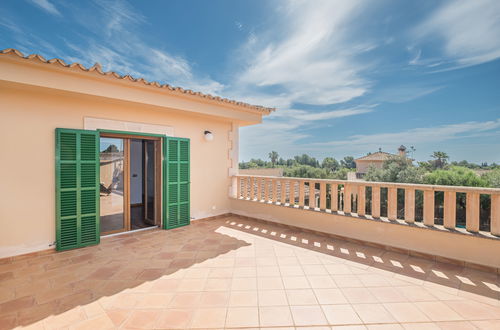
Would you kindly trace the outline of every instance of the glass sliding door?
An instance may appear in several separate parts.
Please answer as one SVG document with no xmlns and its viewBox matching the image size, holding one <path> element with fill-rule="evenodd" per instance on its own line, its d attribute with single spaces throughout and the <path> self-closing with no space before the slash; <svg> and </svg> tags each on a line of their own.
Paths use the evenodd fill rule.
<svg viewBox="0 0 500 330">
<path fill-rule="evenodd" d="M 101 137 L 100 141 L 100 231 L 107 234 L 127 230 L 125 212 L 125 184 L 126 148 L 126 142 L 124 138 Z"/>
</svg>

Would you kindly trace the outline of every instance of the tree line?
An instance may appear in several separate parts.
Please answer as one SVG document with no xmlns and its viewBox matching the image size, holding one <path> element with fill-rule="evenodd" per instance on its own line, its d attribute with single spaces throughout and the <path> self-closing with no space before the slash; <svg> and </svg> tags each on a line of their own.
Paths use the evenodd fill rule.
<svg viewBox="0 0 500 330">
<path fill-rule="evenodd" d="M 395 155 L 388 158 L 381 168 L 370 167 L 364 177 L 366 181 L 396 182 L 405 183 L 419 183 L 443 185 L 492 187 L 500 188 L 500 165 L 495 163 L 489 164 L 485 162 L 478 164 L 469 162 L 465 160 L 457 162 L 449 162 L 449 155 L 442 151 L 435 151 L 430 156 L 430 160 L 414 163 L 407 155 L 403 156 Z M 275 151 L 270 151 L 269 160 L 255 159 L 240 163 L 240 169 L 281 167 L 284 171 L 284 175 L 288 177 L 296 177 L 330 179 L 347 179 L 347 172 L 355 171 L 356 165 L 352 156 L 347 156 L 339 160 L 332 157 L 326 157 L 321 162 L 317 159 L 306 154 L 298 155 L 292 158 L 284 159 Z M 485 170 L 480 175 L 477 170 Z"/>
</svg>

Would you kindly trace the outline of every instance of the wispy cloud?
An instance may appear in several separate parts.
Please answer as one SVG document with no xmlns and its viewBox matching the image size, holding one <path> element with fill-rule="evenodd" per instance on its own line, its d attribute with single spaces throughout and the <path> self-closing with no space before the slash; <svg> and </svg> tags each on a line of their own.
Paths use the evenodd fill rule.
<svg viewBox="0 0 500 330">
<path fill-rule="evenodd" d="M 484 63 L 500 58 L 500 3 L 496 0 L 478 0 L 474 1 L 462 0 L 457 1 L 448 1 L 436 10 L 422 23 L 414 30 L 414 36 L 424 42 L 428 40 L 438 40 L 442 42 L 442 50 L 445 56 L 453 62 L 447 69 L 464 67 Z M 433 62 L 441 62 L 443 59 L 437 59 Z M 420 58 L 420 56 L 414 60 L 415 64 Z"/>
<path fill-rule="evenodd" d="M 365 94 L 371 83 L 360 74 L 368 65 L 355 60 L 356 55 L 373 49 L 373 45 L 353 42 L 349 38 L 349 29 L 345 27 L 357 15 L 359 1 L 352 1 L 299 1 L 289 2 L 276 8 L 278 20 L 271 30 L 251 36 L 245 46 L 245 56 L 248 64 L 240 75 L 237 82 L 238 88 L 246 90 L 257 89 L 261 97 L 266 100 L 266 94 L 282 96 L 278 105 L 283 108 L 288 108 L 294 103 L 301 103 L 319 105 L 342 103 Z"/>
<path fill-rule="evenodd" d="M 365 153 L 371 150 L 375 150 L 380 147 L 386 150 L 391 150 L 396 145 L 402 144 L 409 145 L 416 145 L 422 147 L 427 145 L 434 146 L 439 145 L 446 141 L 460 139 L 466 139 L 491 136 L 492 133 L 498 135 L 497 131 L 500 127 L 500 118 L 495 120 L 482 122 L 474 121 L 430 127 L 415 128 L 397 132 L 388 132 L 373 134 L 367 134 L 353 135 L 343 140 L 334 140 L 326 142 L 314 143 L 309 144 L 311 149 L 330 147 L 338 151 L 354 153 Z"/>
<path fill-rule="evenodd" d="M 48 0 L 28 0 L 32 3 L 48 13 L 52 15 L 59 16 L 61 16 L 61 14 L 59 10 Z"/>
</svg>

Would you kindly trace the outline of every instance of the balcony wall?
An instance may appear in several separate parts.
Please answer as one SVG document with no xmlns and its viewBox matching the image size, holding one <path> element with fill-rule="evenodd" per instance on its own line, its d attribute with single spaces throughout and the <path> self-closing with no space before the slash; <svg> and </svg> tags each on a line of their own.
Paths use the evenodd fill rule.
<svg viewBox="0 0 500 330">
<path fill-rule="evenodd" d="M 317 180 L 297 178 L 242 176 L 235 177 L 237 190 L 230 205 L 233 213 L 358 240 L 410 251 L 414 253 L 489 267 L 500 269 L 500 189 L 366 182 L 351 182 L 339 180 Z M 480 207 L 480 197 L 489 200 L 486 216 Z M 457 224 L 457 210 L 465 217 L 465 225 Z M 466 203 L 464 208 L 457 203 L 457 197 Z M 421 196 L 421 203 L 415 203 L 416 195 Z M 443 201 L 438 201 L 441 193 Z M 481 217 L 487 220 L 480 223 Z"/>
</svg>

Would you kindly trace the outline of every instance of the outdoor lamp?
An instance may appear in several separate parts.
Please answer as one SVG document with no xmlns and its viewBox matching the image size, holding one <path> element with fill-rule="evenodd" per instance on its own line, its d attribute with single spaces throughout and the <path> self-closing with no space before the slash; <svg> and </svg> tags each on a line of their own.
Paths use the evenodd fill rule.
<svg viewBox="0 0 500 330">
<path fill-rule="evenodd" d="M 205 140 L 209 142 L 213 140 L 214 137 L 212 132 L 207 130 L 205 131 L 204 132 L 204 136 Z"/>
</svg>

